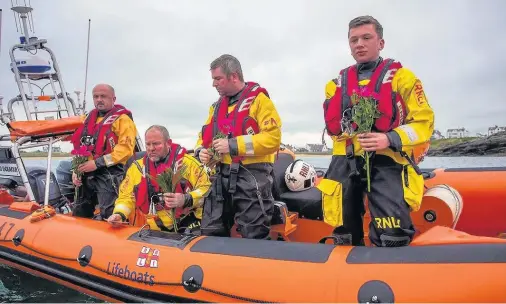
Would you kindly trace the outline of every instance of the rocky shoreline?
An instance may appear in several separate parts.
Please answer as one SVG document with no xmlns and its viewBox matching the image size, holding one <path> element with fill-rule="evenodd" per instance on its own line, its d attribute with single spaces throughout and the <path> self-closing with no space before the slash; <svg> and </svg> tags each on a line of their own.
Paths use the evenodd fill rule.
<svg viewBox="0 0 506 304">
<path fill-rule="evenodd" d="M 435 148 L 431 147 L 428 152 L 427 156 L 506 156 L 506 132 L 500 132 L 487 137 L 474 139 L 467 142 L 440 146 Z"/>
</svg>

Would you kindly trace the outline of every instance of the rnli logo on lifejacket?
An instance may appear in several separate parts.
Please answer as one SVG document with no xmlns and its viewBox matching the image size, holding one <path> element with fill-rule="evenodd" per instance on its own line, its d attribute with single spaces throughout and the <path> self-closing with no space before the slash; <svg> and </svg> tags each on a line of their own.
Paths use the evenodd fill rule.
<svg viewBox="0 0 506 304">
<path fill-rule="evenodd" d="M 113 114 L 115 115 L 112 115 L 107 118 L 106 119 L 103 124 L 104 125 L 108 125 L 113 123 L 119 116 L 118 114 Z"/>
<path fill-rule="evenodd" d="M 395 72 L 399 69 L 395 68 L 393 69 L 391 69 L 386 72 L 384 77 L 383 80 L 383 84 L 391 82 L 395 74 Z"/>
<path fill-rule="evenodd" d="M 253 102 L 256 96 L 253 96 L 246 99 L 241 103 L 239 108 L 238 111 L 239 112 L 245 111 L 250 109 L 251 105 Z"/>
<path fill-rule="evenodd" d="M 137 260 L 136 266 L 141 267 L 158 268 L 158 262 L 160 253 L 159 250 L 150 248 L 145 246 L 143 246 Z"/>
<path fill-rule="evenodd" d="M 174 170 L 176 171 L 180 170 L 178 169 L 181 168 L 183 164 L 183 158 L 179 158 L 176 162 L 174 166 Z M 178 154 L 180 155 L 183 153 L 181 152 Z"/>
</svg>

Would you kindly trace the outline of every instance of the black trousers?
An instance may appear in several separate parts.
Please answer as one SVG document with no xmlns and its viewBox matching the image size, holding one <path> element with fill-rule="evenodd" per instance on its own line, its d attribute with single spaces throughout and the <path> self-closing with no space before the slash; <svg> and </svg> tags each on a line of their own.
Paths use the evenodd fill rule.
<svg viewBox="0 0 506 304">
<path fill-rule="evenodd" d="M 191 212 L 182 219 L 180 221 L 178 224 L 178 231 L 179 233 L 183 233 L 200 234 L 201 223 L 200 219 L 196 217 L 194 212 Z"/>
<path fill-rule="evenodd" d="M 369 238 L 372 244 L 383 247 L 393 247 L 409 245 L 415 232 L 410 215 L 410 208 L 404 197 L 405 190 L 409 185 L 403 174 L 406 170 L 405 166 L 394 162 L 390 157 L 382 155 L 375 155 L 370 160 L 371 165 L 370 176 L 370 192 L 367 193 L 367 186 L 365 166 L 365 161 L 361 156 L 350 160 L 344 156 L 333 156 L 326 177 L 342 184 L 342 201 L 343 225 L 334 230 L 340 234 L 351 234 L 352 245 L 363 245 L 364 232 L 363 227 L 363 217 L 365 210 L 363 196 L 366 192 L 369 202 L 368 206 L 372 220 L 369 224 Z M 351 170 L 351 161 L 355 161 L 360 173 L 360 176 L 350 176 Z"/>
<path fill-rule="evenodd" d="M 235 169 L 239 170 L 234 178 L 234 173 L 231 174 L 231 166 L 222 164 L 218 169 L 216 174 L 212 178 L 212 187 L 209 194 L 204 201 L 203 214 L 201 224 L 202 235 L 223 236 L 230 236 L 230 230 L 236 222 L 239 232 L 243 238 L 260 239 L 265 239 L 269 236 L 274 206 L 274 199 L 272 193 L 273 180 L 272 175 L 273 165 L 269 163 L 260 163 L 256 164 L 242 165 Z"/>
<path fill-rule="evenodd" d="M 100 211 L 100 218 L 96 218 L 99 220 L 108 218 L 112 213 L 114 209 L 114 204 L 119 192 L 119 186 L 124 177 L 123 168 L 119 166 L 115 167 L 101 168 L 93 172 L 82 175 L 82 185 L 75 191 L 79 191 L 77 199 L 74 203 L 73 216 L 88 218 L 93 218 L 96 207 L 98 204 Z"/>
</svg>

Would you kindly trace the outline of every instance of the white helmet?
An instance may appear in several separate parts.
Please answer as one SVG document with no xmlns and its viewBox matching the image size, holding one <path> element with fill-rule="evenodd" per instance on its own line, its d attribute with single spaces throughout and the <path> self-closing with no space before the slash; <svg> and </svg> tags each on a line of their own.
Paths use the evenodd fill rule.
<svg viewBox="0 0 506 304">
<path fill-rule="evenodd" d="M 317 176 L 316 171 L 312 165 L 297 158 L 291 165 L 289 165 L 285 172 L 285 182 L 288 188 L 292 191 L 296 192 L 306 190 L 313 187 L 315 184 L 316 178 Z"/>
</svg>

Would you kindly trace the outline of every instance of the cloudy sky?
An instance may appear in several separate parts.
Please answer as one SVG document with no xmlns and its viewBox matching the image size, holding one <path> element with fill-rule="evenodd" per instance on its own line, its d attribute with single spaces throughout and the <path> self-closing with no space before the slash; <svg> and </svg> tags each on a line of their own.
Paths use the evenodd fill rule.
<svg viewBox="0 0 506 304">
<path fill-rule="evenodd" d="M 198 0 L 190 1 L 148 0 L 30 0 L 34 8 L 35 36 L 49 40 L 48 46 L 56 53 L 67 91 L 84 90 L 84 83 L 88 19 L 91 19 L 91 32 L 87 100 L 87 110 L 92 108 L 91 90 L 94 84 L 106 82 L 116 87 L 117 101 L 132 110 L 140 133 L 153 123 L 166 125 L 175 140 L 188 147 L 193 147 L 198 133 L 208 114 L 209 106 L 219 97 L 213 87 L 208 64 L 223 53 L 233 54 L 241 61 L 246 80 L 257 81 L 268 90 L 282 118 L 284 143 L 299 145 L 319 142 L 324 124 L 322 107 L 325 83 L 336 76 L 340 69 L 354 63 L 347 42 L 348 21 L 359 15 L 371 14 L 383 24 L 386 44 L 382 56 L 395 58 L 413 71 L 423 82 L 428 99 L 436 114 L 436 128 L 444 132 L 447 128 L 465 127 L 473 133 L 484 132 L 491 125 L 506 125 L 506 99 L 503 88 L 506 82 L 506 42 L 504 38 L 506 2 L 501 0 L 479 1 L 411 1 L 393 0 L 383 1 L 289 0 L 267 1 Z M 9 2 L 2 0 L 0 6 L 3 10 L 0 63 L 0 94 L 7 100 L 19 94 L 9 67 L 9 48 L 19 40 Z"/>
</svg>

